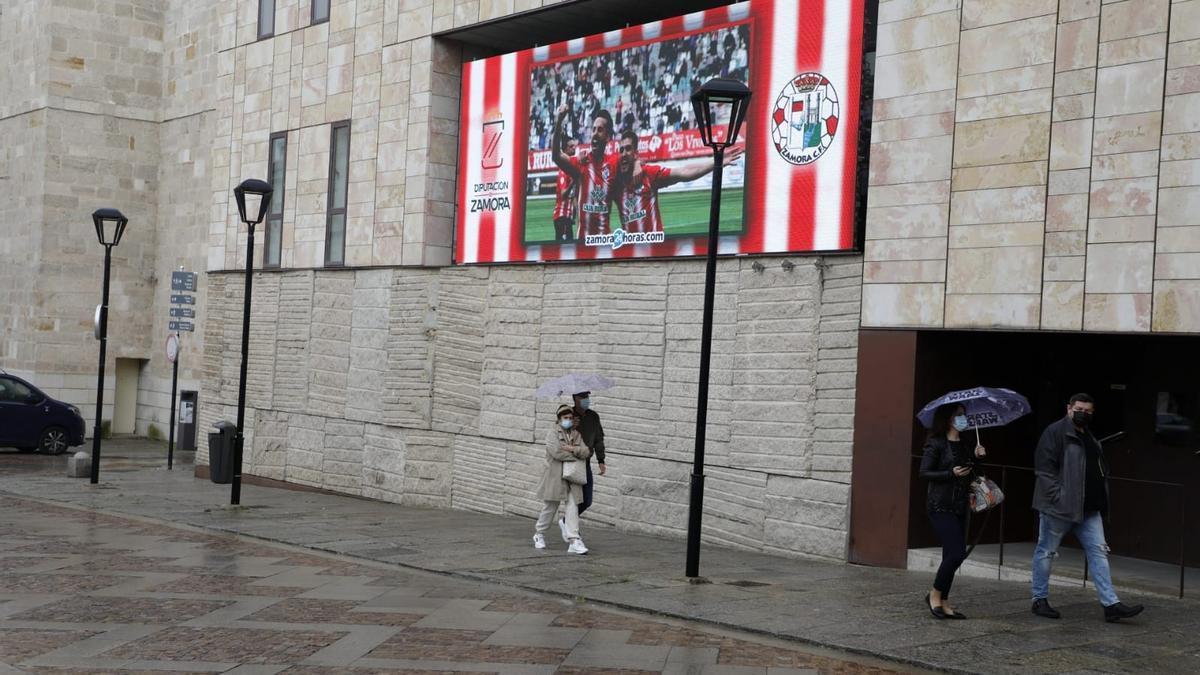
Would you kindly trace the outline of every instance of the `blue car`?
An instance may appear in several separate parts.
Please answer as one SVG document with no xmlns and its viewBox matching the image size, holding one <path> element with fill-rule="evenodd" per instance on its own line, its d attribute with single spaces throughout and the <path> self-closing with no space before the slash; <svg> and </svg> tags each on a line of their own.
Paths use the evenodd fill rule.
<svg viewBox="0 0 1200 675">
<path fill-rule="evenodd" d="M 51 398 L 23 379 L 0 371 L 0 447 L 15 447 L 25 452 L 39 451 L 46 454 L 61 454 L 70 447 L 82 445 L 84 441 L 84 421 L 78 408 Z"/>
</svg>

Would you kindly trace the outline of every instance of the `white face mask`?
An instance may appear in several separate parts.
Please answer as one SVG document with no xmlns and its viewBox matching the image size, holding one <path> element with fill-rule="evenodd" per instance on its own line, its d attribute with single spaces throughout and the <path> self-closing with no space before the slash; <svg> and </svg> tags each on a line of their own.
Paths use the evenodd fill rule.
<svg viewBox="0 0 1200 675">
<path fill-rule="evenodd" d="M 953 418 L 953 425 L 955 429 L 961 432 L 968 428 L 968 418 L 964 415 L 958 415 Z"/>
<path fill-rule="evenodd" d="M 572 420 L 568 418 L 569 419 L 562 419 L 560 422 L 561 427 L 566 430 L 570 430 L 573 424 Z"/>
<path fill-rule="evenodd" d="M 590 409 L 590 398 L 584 398 L 580 400 L 579 405 L 582 410 L 586 411 Z"/>
</svg>

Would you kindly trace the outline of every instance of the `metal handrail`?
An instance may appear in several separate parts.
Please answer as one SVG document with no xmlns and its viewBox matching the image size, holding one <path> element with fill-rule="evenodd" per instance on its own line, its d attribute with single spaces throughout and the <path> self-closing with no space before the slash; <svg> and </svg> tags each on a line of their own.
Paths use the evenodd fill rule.
<svg viewBox="0 0 1200 675">
<path fill-rule="evenodd" d="M 1184 484 L 1180 483 L 1110 476 L 1106 477 L 1110 481 L 1174 488 L 1180 489 L 1180 525 L 1178 530 L 1180 534 L 1179 545 L 1179 598 L 1183 598 L 1185 593 L 1186 563 L 1186 551 L 1185 532 L 1187 499 Z M 1009 468 L 1020 471 L 1035 473 L 1035 468 L 1015 465 L 995 464 L 983 462 L 975 462 L 976 466 L 998 468 L 1001 473 L 999 485 L 1002 491 L 1006 491 L 1008 472 Z M 999 549 L 998 574 L 1003 567 L 1004 563 L 1006 498 L 999 506 L 1000 513 L 999 534 Z M 1084 560 L 1084 569 L 1082 582 L 1085 588 L 1089 573 L 1086 554 Z M 912 454 L 913 458 L 919 460 L 922 455 Z"/>
</svg>

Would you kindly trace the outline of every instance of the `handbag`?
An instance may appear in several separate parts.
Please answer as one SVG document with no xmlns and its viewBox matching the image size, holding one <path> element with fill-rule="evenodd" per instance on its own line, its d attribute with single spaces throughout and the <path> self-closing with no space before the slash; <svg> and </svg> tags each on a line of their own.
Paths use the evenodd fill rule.
<svg viewBox="0 0 1200 675">
<path fill-rule="evenodd" d="M 571 460 L 562 462 L 562 479 L 570 483 L 583 485 L 587 483 L 586 468 L 586 462 L 577 460 Z"/>
<path fill-rule="evenodd" d="M 996 483 L 980 473 L 973 479 L 969 486 L 968 504 L 971 510 L 976 513 L 986 511 L 1002 503 L 1004 499 L 1004 494 Z"/>
</svg>

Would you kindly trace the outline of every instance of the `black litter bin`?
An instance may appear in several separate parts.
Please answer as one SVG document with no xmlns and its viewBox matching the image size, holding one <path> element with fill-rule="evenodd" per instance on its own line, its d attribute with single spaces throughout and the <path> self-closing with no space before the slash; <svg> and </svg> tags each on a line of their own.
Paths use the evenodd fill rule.
<svg viewBox="0 0 1200 675">
<path fill-rule="evenodd" d="M 219 431 L 208 433 L 210 477 L 211 482 L 219 484 L 227 484 L 231 482 L 233 474 L 233 453 L 234 439 L 236 432 L 236 424 L 228 421 L 219 421 L 213 425 Z"/>
</svg>

